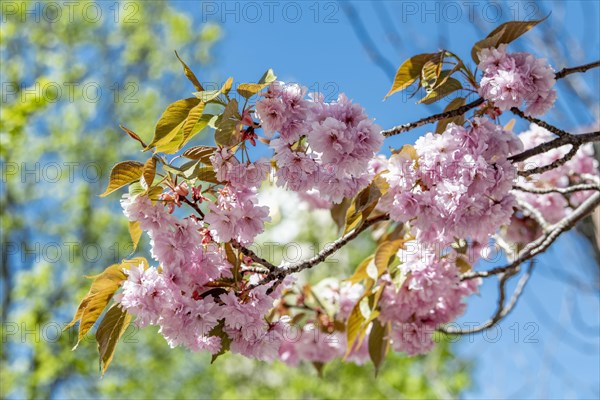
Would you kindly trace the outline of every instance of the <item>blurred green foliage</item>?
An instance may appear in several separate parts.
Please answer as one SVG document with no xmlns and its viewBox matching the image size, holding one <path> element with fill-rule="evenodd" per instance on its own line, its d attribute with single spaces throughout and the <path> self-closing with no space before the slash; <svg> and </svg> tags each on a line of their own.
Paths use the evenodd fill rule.
<svg viewBox="0 0 600 400">
<path fill-rule="evenodd" d="M 116 194 L 106 199 L 97 198 L 106 184 L 111 166 L 120 159 L 137 159 L 138 143 L 128 139 L 118 127 L 121 122 L 149 142 L 154 123 L 166 105 L 193 92 L 171 50 L 178 50 L 190 66 L 204 65 L 204 71 L 195 70 L 202 81 L 215 77 L 209 68 L 211 48 L 221 38 L 221 28 L 213 23 L 195 27 L 193 19 L 164 2 L 119 2 L 98 3 L 103 14 L 99 21 L 92 22 L 75 9 L 72 19 L 66 11 L 54 22 L 21 12 L 21 7 L 44 10 L 48 2 L 15 2 L 18 13 L 4 13 L 1 27 L 2 81 L 1 143 L 2 185 L 0 192 L 2 256 L 2 343 L 0 391 L 1 398 L 234 398 L 280 397 L 309 398 L 331 397 L 408 398 L 456 397 L 469 383 L 468 364 L 454 358 L 445 342 L 427 357 L 410 359 L 392 354 L 375 381 L 372 366 L 347 365 L 337 362 L 327 366 L 321 379 L 310 364 L 293 370 L 280 363 L 269 365 L 228 354 L 211 366 L 208 354 L 193 354 L 181 349 L 170 349 L 155 327 L 139 331 L 132 327 L 125 335 L 107 375 L 100 380 L 95 342 L 92 337 L 71 352 L 77 336 L 74 330 L 60 333 L 89 286 L 82 275 L 91 275 L 129 255 L 131 249 L 126 220 L 120 216 Z M 337 256 L 338 262 L 329 270 L 321 269 L 320 275 L 352 270 L 352 260 L 361 260 L 373 246 L 366 238 Z M 317 246 L 335 237 L 332 223 L 328 229 L 310 229 L 323 221 L 304 220 L 304 230 L 297 235 L 308 245 Z M 87 2 L 78 3 L 81 10 Z"/>
</svg>

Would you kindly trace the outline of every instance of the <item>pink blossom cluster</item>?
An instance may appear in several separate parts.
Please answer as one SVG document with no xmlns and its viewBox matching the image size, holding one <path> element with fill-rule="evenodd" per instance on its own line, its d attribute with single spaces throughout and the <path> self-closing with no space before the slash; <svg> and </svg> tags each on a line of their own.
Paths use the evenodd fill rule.
<svg viewBox="0 0 600 400">
<path fill-rule="evenodd" d="M 257 205 L 256 189 L 245 187 L 241 187 L 235 188 L 231 186 L 226 186 L 219 190 L 219 195 L 216 203 L 209 204 L 210 212 L 203 218 L 210 226 L 210 231 L 212 236 L 216 241 L 224 243 L 234 240 L 244 245 L 252 243 L 255 237 L 264 230 L 264 223 L 270 220 L 268 207 Z"/>
<path fill-rule="evenodd" d="M 384 175 L 391 187 L 381 200 L 379 207 L 389 213 L 390 217 L 397 222 L 410 222 L 418 239 L 428 243 L 451 243 L 457 238 L 470 238 L 483 242 L 502 225 L 508 223 L 516 200 L 510 192 L 516 175 L 516 169 L 507 159 L 509 155 L 522 150 L 522 144 L 515 135 L 486 119 L 476 117 L 468 129 L 451 123 L 441 135 L 429 133 L 418 139 L 414 147 L 418 158 L 405 151 L 392 155 L 388 163 L 388 171 Z"/>
<path fill-rule="evenodd" d="M 302 327 L 297 327 L 288 334 L 279 351 L 280 359 L 286 363 L 295 366 L 302 362 L 312 362 L 325 363 L 337 358 L 343 358 L 347 350 L 347 339 L 346 332 L 337 329 L 333 326 L 322 326 L 319 320 L 310 320 Z M 326 307 L 326 311 L 331 317 L 331 321 L 345 324 L 352 310 L 364 291 L 363 287 L 357 284 L 341 283 L 333 278 L 327 278 L 318 283 L 312 289 L 319 297 L 320 304 Z M 368 346 L 368 333 L 361 345 L 354 349 L 346 359 L 351 362 L 361 365 L 369 359 Z"/>
<path fill-rule="evenodd" d="M 379 318 L 385 323 L 392 322 L 390 336 L 394 350 L 404 352 L 410 355 L 425 353 L 431 350 L 434 345 L 431 334 L 441 325 L 452 321 L 464 312 L 465 304 L 461 299 L 477 292 L 480 280 L 469 280 L 461 282 L 459 278 L 459 272 L 453 260 L 449 256 L 441 257 L 432 252 L 422 251 L 400 251 L 398 255 L 402 262 L 397 272 L 402 279 L 394 279 L 389 275 L 385 275 L 381 280 L 385 287 L 379 302 L 381 313 Z M 408 242 L 407 248 L 420 248 Z"/>
<path fill-rule="evenodd" d="M 310 99 L 306 98 L 307 89 L 295 84 L 285 84 L 277 82 L 270 85 L 263 98 L 256 103 L 256 113 L 261 122 L 261 126 L 266 135 L 272 137 L 276 132 L 280 135 L 271 141 L 271 146 L 275 152 L 277 184 L 298 192 L 317 189 L 325 200 L 338 203 L 345 197 L 352 197 L 368 184 L 371 177 L 367 168 L 369 162 L 381 146 L 383 139 L 379 127 L 372 122 L 365 113 L 363 108 L 352 102 L 342 93 L 335 102 L 327 103 L 322 96 L 315 95 Z"/>
<path fill-rule="evenodd" d="M 268 175 L 271 168 L 269 161 L 263 158 L 252 162 L 248 161 L 243 163 L 238 160 L 232 152 L 230 148 L 224 147 L 215 152 L 210 159 L 218 181 L 228 184 L 230 187 L 239 188 L 258 188 Z"/>
<path fill-rule="evenodd" d="M 215 354 L 221 350 L 223 333 L 231 339 L 231 351 L 262 360 L 272 360 L 277 357 L 281 344 L 284 325 L 282 321 L 267 322 L 265 316 L 288 283 L 287 281 L 280 285 L 271 293 L 267 294 L 270 285 L 264 285 L 249 292 L 246 296 L 238 297 L 233 291 L 209 286 L 215 280 L 232 278 L 232 266 L 225 257 L 222 250 L 214 243 L 202 244 L 207 242 L 201 224 L 192 218 L 180 220 L 169 214 L 162 205 L 154 205 L 147 197 L 139 196 L 133 198 L 126 196 L 122 201 L 124 212 L 130 221 L 138 221 L 151 238 L 152 256 L 160 264 L 160 268 L 136 266 L 126 270 L 127 278 L 116 298 L 123 308 L 135 316 L 140 326 L 157 325 L 171 347 L 182 345 L 193 351 L 205 350 Z M 230 201 L 238 202 L 251 201 L 243 196 Z M 256 283 L 258 276 L 252 275 L 247 282 Z M 220 325 L 221 335 L 214 332 Z"/>
<path fill-rule="evenodd" d="M 598 168 L 598 162 L 594 157 L 594 151 L 591 143 L 582 146 L 576 154 L 563 165 L 540 174 L 536 174 L 520 181 L 520 185 L 526 188 L 535 189 L 565 188 L 569 186 L 583 182 L 581 175 L 586 174 L 596 176 L 600 176 Z M 546 221 L 550 223 L 556 223 L 573 211 L 571 207 L 576 207 L 592 195 L 594 191 L 580 191 L 567 195 L 557 193 L 537 194 L 515 190 L 514 194 L 521 200 L 528 203 L 540 212 Z M 520 163 L 519 168 L 525 170 L 548 165 L 564 157 L 569 151 L 572 146 L 566 145 L 529 158 L 526 162 Z M 557 138 L 552 133 L 537 125 L 531 124 L 528 130 L 519 135 L 526 150 Z M 511 238 L 518 241 L 531 239 L 527 233 L 537 231 L 535 229 L 523 230 L 522 234 L 513 229 L 509 231 Z M 522 226 L 521 221 L 514 220 L 516 226 Z M 522 211 L 527 215 L 527 210 Z"/>
<path fill-rule="evenodd" d="M 507 53 L 506 44 L 502 44 L 496 48 L 482 49 L 479 53 L 480 62 L 478 68 L 484 72 L 480 84 L 479 93 L 484 99 L 493 101 L 495 106 L 502 110 L 507 110 L 513 107 L 518 107 L 525 101 L 527 105 L 523 113 L 532 116 L 542 115 L 553 106 L 557 96 L 556 92 L 553 88 L 555 81 L 555 72 L 545 59 L 538 59 L 526 52 Z"/>
</svg>

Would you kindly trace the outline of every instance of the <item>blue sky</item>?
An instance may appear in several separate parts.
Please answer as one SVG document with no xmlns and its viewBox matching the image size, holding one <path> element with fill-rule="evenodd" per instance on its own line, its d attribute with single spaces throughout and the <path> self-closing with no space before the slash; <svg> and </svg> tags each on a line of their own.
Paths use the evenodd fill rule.
<svg viewBox="0 0 600 400">
<path fill-rule="evenodd" d="M 281 80 L 299 82 L 311 89 L 334 95 L 342 91 L 355 101 L 361 103 L 383 128 L 411 121 L 441 110 L 444 105 L 433 107 L 421 105 L 401 94 L 382 101 L 391 84 L 390 70 L 394 70 L 407 58 L 417 53 L 437 51 L 442 46 L 456 53 L 469 63 L 471 45 L 483 37 L 475 22 L 487 33 L 500 23 L 513 19 L 532 19 L 553 11 L 547 23 L 557 30 L 565 23 L 573 41 L 561 36 L 561 41 L 535 33 L 530 34 L 536 42 L 522 40 L 511 46 L 513 50 L 527 50 L 548 58 L 556 70 L 566 66 L 545 50 L 550 40 L 569 54 L 571 66 L 599 59 L 600 38 L 597 22 L 600 11 L 599 2 L 540 2 L 510 1 L 491 3 L 481 1 L 435 2 L 351 2 L 366 32 L 384 58 L 379 65 L 365 51 L 340 3 L 331 1 L 317 2 L 210 2 L 176 2 L 177 7 L 188 11 L 198 25 L 210 21 L 221 23 L 224 29 L 224 41 L 215 49 L 216 75 L 200 77 L 204 81 L 222 81 L 231 74 L 237 82 L 255 82 L 267 68 L 273 68 Z M 597 278 L 598 271 L 589 244 L 576 233 L 570 233 L 558 241 L 547 254 L 539 257 L 534 275 L 516 310 L 494 331 L 461 340 L 456 346 L 458 353 L 475 360 L 474 387 L 466 393 L 466 398 L 545 398 L 549 397 L 596 398 L 600 396 L 600 363 L 599 344 L 600 306 L 597 290 L 590 292 L 564 280 L 566 275 L 572 280 L 590 283 L 589 275 Z M 496 295 L 495 282 L 487 282 L 482 288 L 481 296 L 471 299 L 469 310 L 459 323 L 482 322 L 494 311 Z M 553 112 L 548 117 L 549 122 L 571 130 L 594 122 L 594 113 L 582 107 L 572 112 Z M 386 144 L 395 147 L 412 142 L 432 126 L 390 139 Z M 586 75 L 591 88 L 598 87 L 599 73 L 595 71 Z M 567 95 L 562 97 L 559 107 L 578 100 Z M 559 96 L 565 89 L 564 82 L 558 82 Z M 598 102 L 598 90 L 590 94 Z M 506 114 L 501 121 L 505 123 L 512 118 Z M 516 130 L 523 130 L 527 126 L 519 123 Z"/>
</svg>

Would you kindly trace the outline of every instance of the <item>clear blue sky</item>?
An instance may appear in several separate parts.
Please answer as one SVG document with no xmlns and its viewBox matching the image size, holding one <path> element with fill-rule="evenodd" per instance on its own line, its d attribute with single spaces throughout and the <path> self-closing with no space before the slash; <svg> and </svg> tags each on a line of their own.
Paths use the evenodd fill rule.
<svg viewBox="0 0 600 400">
<path fill-rule="evenodd" d="M 502 1 L 502 9 L 484 1 L 432 2 L 397 1 L 375 4 L 364 1 L 352 2 L 368 34 L 385 59 L 378 66 L 364 49 L 340 3 L 331 1 L 317 2 L 177 2 L 178 7 L 187 9 L 198 25 L 210 20 L 223 24 L 225 36 L 215 55 L 218 74 L 200 80 L 220 80 L 232 74 L 237 82 L 254 82 L 268 68 L 273 68 L 281 80 L 298 82 L 329 95 L 343 92 L 366 108 L 369 114 L 384 128 L 418 119 L 442 108 L 415 105 L 416 100 L 397 95 L 384 102 L 383 98 L 390 86 L 390 71 L 411 55 L 434 51 L 443 46 L 470 61 L 470 47 L 483 36 L 473 23 L 477 18 L 486 34 L 498 24 L 511 19 L 532 19 L 551 10 L 552 14 L 547 23 L 558 29 L 564 23 L 574 41 L 570 42 L 564 38 L 556 42 L 559 47 L 567 47 L 574 64 L 599 60 L 599 5 L 597 1 L 542 2 Z M 466 398 L 549 398 L 598 398 L 600 374 L 599 336 L 600 312 L 598 291 L 590 293 L 573 284 L 564 283 L 565 275 L 570 279 L 590 283 L 589 275 L 597 279 L 598 269 L 592 257 L 590 246 L 576 233 L 564 236 L 546 255 L 539 258 L 532 281 L 516 310 L 500 325 L 501 337 L 496 338 L 497 331 L 462 339 L 457 345 L 457 352 L 475 360 L 474 388 L 466 394 Z M 471 299 L 469 311 L 461 322 L 483 322 L 494 310 L 496 296 L 495 281 L 484 285 L 480 298 Z M 592 123 L 595 118 L 583 108 L 575 113 L 554 113 L 548 117 L 549 121 L 569 129 Z M 524 40 L 511 47 L 516 50 L 528 49 L 548 58 L 557 70 L 565 66 L 544 51 L 546 38 L 533 34 L 539 41 L 532 46 Z M 391 139 L 387 145 L 395 147 L 414 140 L 426 130 L 422 129 Z M 592 86 L 598 88 L 598 71 L 589 74 Z M 565 96 L 560 104 L 576 100 Z M 591 95 L 598 101 L 598 90 Z M 559 91 L 565 89 L 561 81 Z M 525 128 L 520 123 L 517 130 Z"/>
</svg>

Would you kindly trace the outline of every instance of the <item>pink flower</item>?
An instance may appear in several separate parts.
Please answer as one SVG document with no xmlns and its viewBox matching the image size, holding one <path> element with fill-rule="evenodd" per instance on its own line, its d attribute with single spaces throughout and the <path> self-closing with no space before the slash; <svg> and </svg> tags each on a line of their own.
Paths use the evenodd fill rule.
<svg viewBox="0 0 600 400">
<path fill-rule="evenodd" d="M 534 116 L 543 114 L 552 107 L 556 99 L 556 91 L 552 89 L 555 83 L 555 76 L 554 71 L 544 59 L 537 59 L 529 53 L 506 53 L 506 44 L 501 44 L 497 49 L 493 48 L 481 50 L 479 54 L 480 62 L 479 67 L 483 72 L 479 92 L 484 99 L 493 101 L 495 106 L 502 110 L 507 110 L 513 107 L 518 107 L 524 102 L 528 103 L 524 114 Z"/>
</svg>

